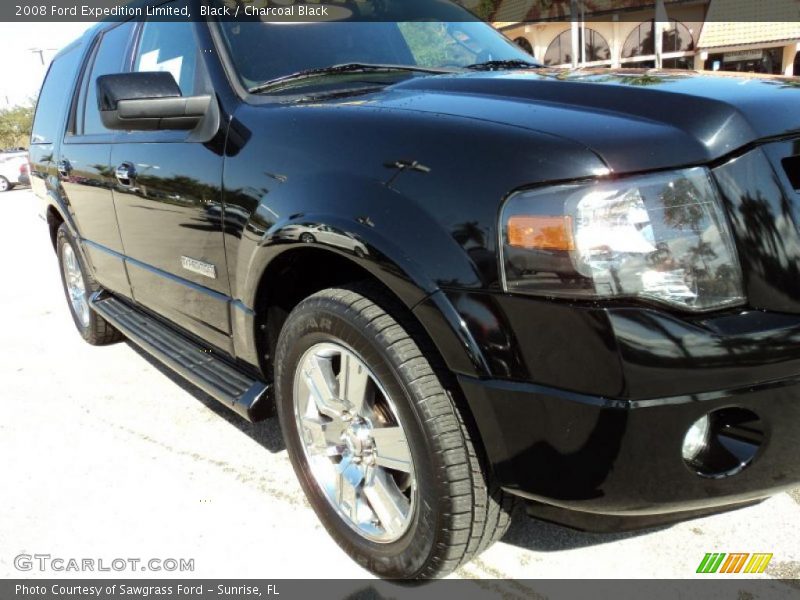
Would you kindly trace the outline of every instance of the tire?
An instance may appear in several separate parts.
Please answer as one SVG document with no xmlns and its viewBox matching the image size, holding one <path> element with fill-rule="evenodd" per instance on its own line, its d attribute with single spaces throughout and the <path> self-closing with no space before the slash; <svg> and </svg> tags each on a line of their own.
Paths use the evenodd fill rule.
<svg viewBox="0 0 800 600">
<path fill-rule="evenodd" d="M 425 579 L 444 576 L 476 556 L 504 534 L 510 522 L 513 500 L 495 485 L 453 396 L 444 388 L 432 365 L 445 373 L 423 341 L 413 320 L 404 317 L 404 309 L 370 286 L 322 290 L 304 300 L 291 312 L 280 334 L 275 353 L 276 404 L 281 427 L 293 467 L 314 510 L 334 540 L 360 565 L 382 578 Z M 410 491 L 404 491 L 410 501 L 406 529 L 393 539 L 373 540 L 342 513 L 353 512 L 353 503 L 338 506 L 320 482 L 319 460 L 332 462 L 340 471 L 348 463 L 349 441 L 337 466 L 329 451 L 321 457 L 309 455 L 307 438 L 313 438 L 305 428 L 308 410 L 296 411 L 303 401 L 316 409 L 314 394 L 301 393 L 308 370 L 299 370 L 309 358 L 320 361 L 316 348 L 343 348 L 339 361 L 338 390 L 344 385 L 342 373 L 345 355 L 355 355 L 374 377 L 374 403 L 377 408 L 385 392 L 397 424 L 403 429 L 414 472 L 401 481 L 411 481 Z M 361 515 L 364 504 L 377 515 L 368 487 L 368 475 L 355 496 L 356 514 Z M 369 459 L 385 462 L 379 437 L 368 437 L 376 453 Z M 399 491 L 398 476 L 404 472 L 382 469 L 392 476 Z M 389 532 L 382 518 L 376 528 Z M 372 427 L 369 435 L 377 436 L 378 427 Z M 334 419 L 327 423 L 327 428 L 338 422 Z"/>
<path fill-rule="evenodd" d="M 88 304 L 91 294 L 101 289 L 84 264 L 76 242 L 65 225 L 63 223 L 58 229 L 56 241 L 57 254 L 62 283 L 70 312 L 76 327 L 85 341 L 92 345 L 106 345 L 120 341 L 125 337 L 109 323 L 90 308 Z M 67 272 L 74 272 L 77 276 L 77 271 L 71 270 L 67 265 L 71 265 L 73 269 L 77 268 L 80 274 L 80 282 L 76 283 L 77 287 L 83 286 L 85 307 L 71 296 Z M 76 275 L 73 280 L 78 279 Z"/>
<path fill-rule="evenodd" d="M 12 190 L 13 186 L 8 179 L 3 176 L 0 176 L 0 193 L 6 192 Z"/>
<path fill-rule="evenodd" d="M 306 232 L 300 235 L 299 240 L 303 243 L 313 243 L 317 241 L 314 235 Z"/>
</svg>

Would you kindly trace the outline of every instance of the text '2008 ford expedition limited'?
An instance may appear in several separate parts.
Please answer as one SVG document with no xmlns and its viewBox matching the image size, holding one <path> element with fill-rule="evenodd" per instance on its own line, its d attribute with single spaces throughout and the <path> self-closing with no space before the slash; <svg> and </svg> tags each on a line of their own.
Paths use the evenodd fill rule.
<svg viewBox="0 0 800 600">
<path fill-rule="evenodd" d="M 249 421 L 277 413 L 291 460 L 309 501 L 332 536 L 360 564 L 382 576 L 424 578 L 446 574 L 503 536 L 515 498 L 525 499 L 536 515 L 578 526 L 624 527 L 754 502 L 800 481 L 800 89 L 793 79 L 747 79 L 673 72 L 545 69 L 485 23 L 466 20 L 460 8 L 442 5 L 441 22 L 334 22 L 282 25 L 250 19 L 191 22 L 132 21 L 100 24 L 55 57 L 39 99 L 31 146 L 32 184 L 41 198 L 75 325 L 89 344 L 105 344 L 127 337 Z M 382 10 L 402 9 L 402 0 L 386 0 Z"/>
</svg>

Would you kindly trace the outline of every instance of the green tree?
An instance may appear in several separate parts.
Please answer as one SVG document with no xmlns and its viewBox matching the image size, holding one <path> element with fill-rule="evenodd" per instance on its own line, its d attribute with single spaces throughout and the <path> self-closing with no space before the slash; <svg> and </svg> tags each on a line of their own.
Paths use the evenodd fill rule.
<svg viewBox="0 0 800 600">
<path fill-rule="evenodd" d="M 29 142 L 35 106 L 35 99 L 23 105 L 0 110 L 0 149 L 16 147 L 27 147 Z"/>
<path fill-rule="evenodd" d="M 397 24 L 418 65 L 428 67 L 455 66 L 469 64 L 475 61 L 475 53 L 470 51 L 465 44 L 459 44 L 454 36 L 458 32 L 451 33 L 445 23 L 431 22 L 405 22 Z"/>
<path fill-rule="evenodd" d="M 479 4 L 476 8 L 475 12 L 478 17 L 487 21 L 491 20 L 492 17 L 498 8 L 499 2 L 498 0 L 480 0 Z"/>
</svg>

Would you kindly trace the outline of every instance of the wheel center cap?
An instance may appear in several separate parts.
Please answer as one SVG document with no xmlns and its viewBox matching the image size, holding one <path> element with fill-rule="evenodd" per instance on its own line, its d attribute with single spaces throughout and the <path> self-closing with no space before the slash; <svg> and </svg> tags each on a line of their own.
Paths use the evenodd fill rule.
<svg viewBox="0 0 800 600">
<path fill-rule="evenodd" d="M 365 422 L 352 422 L 345 430 L 342 437 L 349 454 L 357 458 L 362 458 L 371 454 L 373 445 L 370 433 L 370 426 Z"/>
<path fill-rule="evenodd" d="M 356 456 L 360 456 L 362 453 L 362 444 L 360 440 L 349 432 L 346 432 L 344 438 L 345 443 L 350 454 Z"/>
</svg>

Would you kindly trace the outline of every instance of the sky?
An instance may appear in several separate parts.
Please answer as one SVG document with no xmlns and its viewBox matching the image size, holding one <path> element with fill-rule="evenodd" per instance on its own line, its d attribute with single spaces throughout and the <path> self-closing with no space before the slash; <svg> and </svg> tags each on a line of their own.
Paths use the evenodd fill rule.
<svg viewBox="0 0 800 600">
<path fill-rule="evenodd" d="M 48 22 L 26 23 L 14 23 L 2 22 L 0 26 L 0 109 L 24 103 L 39 91 L 47 67 L 55 54 L 90 27 L 94 23 L 58 23 Z M 39 54 L 31 52 L 31 49 L 43 49 L 45 65 L 42 64 Z"/>
</svg>

